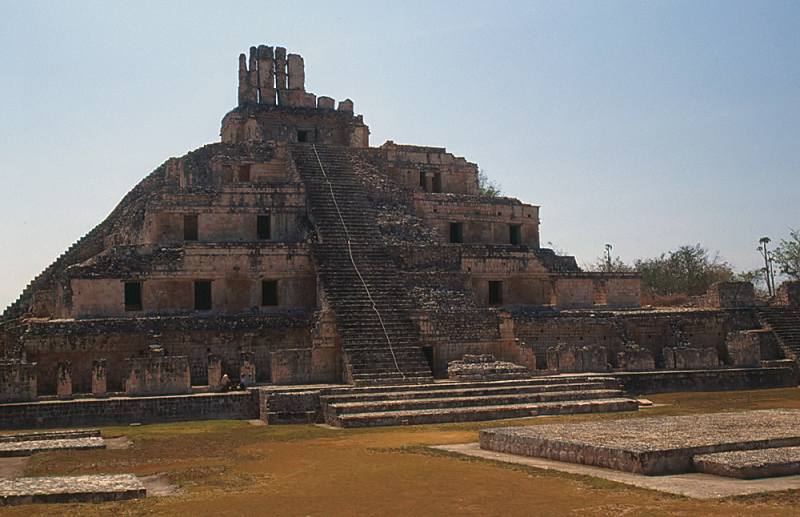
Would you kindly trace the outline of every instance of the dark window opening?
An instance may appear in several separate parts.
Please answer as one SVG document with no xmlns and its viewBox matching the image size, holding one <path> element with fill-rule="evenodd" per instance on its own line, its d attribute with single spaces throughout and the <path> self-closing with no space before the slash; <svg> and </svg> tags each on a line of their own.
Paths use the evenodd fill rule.
<svg viewBox="0 0 800 517">
<path fill-rule="evenodd" d="M 212 309 L 212 300 L 211 281 L 194 281 L 194 309 L 197 311 L 208 311 Z"/>
<path fill-rule="evenodd" d="M 233 180 L 233 169 L 231 165 L 223 165 L 221 172 L 221 183 L 231 183 Z"/>
<path fill-rule="evenodd" d="M 511 225 L 509 228 L 509 243 L 512 245 L 520 245 L 520 226 L 516 225 Z"/>
<path fill-rule="evenodd" d="M 278 295 L 277 280 L 263 280 L 262 283 L 262 297 L 261 306 L 278 306 Z"/>
<path fill-rule="evenodd" d="M 184 241 L 198 241 L 198 215 L 184 215 Z"/>
<path fill-rule="evenodd" d="M 297 142 L 300 143 L 304 143 L 311 142 L 312 140 L 311 135 L 311 131 L 309 130 L 298 130 L 297 133 Z"/>
<path fill-rule="evenodd" d="M 424 191 L 426 188 L 426 173 L 422 170 L 419 174 L 419 185 Z"/>
<path fill-rule="evenodd" d="M 450 243 L 463 243 L 463 223 L 450 223 L 450 234 L 449 239 Z"/>
<path fill-rule="evenodd" d="M 251 182 L 251 164 L 241 164 L 238 169 L 238 181 L 243 182 Z"/>
<path fill-rule="evenodd" d="M 502 281 L 488 281 L 488 295 L 489 293 L 488 301 L 489 305 L 502 305 Z"/>
<path fill-rule="evenodd" d="M 271 220 L 270 215 L 257 215 L 257 238 L 260 240 L 271 240 Z"/>
<path fill-rule="evenodd" d="M 433 180 L 432 191 L 435 193 L 440 193 L 442 192 L 442 188 L 441 173 L 437 172 L 438 173 L 434 173 Z"/>
<path fill-rule="evenodd" d="M 124 282 L 124 293 L 125 311 L 142 311 L 142 303 L 141 282 Z"/>
<path fill-rule="evenodd" d="M 422 350 L 428 365 L 431 371 L 433 372 L 435 371 L 434 350 L 433 346 L 429 345 L 422 346 Z"/>
</svg>

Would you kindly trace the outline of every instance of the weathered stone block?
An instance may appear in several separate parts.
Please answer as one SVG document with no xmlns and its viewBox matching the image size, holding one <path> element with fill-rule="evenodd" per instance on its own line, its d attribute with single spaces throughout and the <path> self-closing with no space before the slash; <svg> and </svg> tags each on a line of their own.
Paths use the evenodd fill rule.
<svg viewBox="0 0 800 517">
<path fill-rule="evenodd" d="M 719 360 L 716 348 L 703 348 L 675 347 L 673 348 L 664 348 L 663 353 L 665 360 L 666 369 L 689 370 L 715 369 L 719 367 Z"/>
<path fill-rule="evenodd" d="M 188 357 L 184 356 L 169 356 L 165 357 L 139 358 L 126 359 L 125 393 L 129 395 L 160 395 L 189 393 L 191 378 Z"/>
<path fill-rule="evenodd" d="M 4 361 L 0 363 L 0 402 L 24 402 L 37 400 L 37 384 L 36 363 L 30 363 L 18 361 Z"/>
<path fill-rule="evenodd" d="M 287 349 L 270 353 L 271 381 L 274 384 L 302 384 L 311 382 L 312 378 L 312 351 L 309 349 Z"/>
<path fill-rule="evenodd" d="M 72 398 L 73 391 L 71 369 L 71 362 L 67 361 L 58 361 L 57 368 L 56 391 L 59 398 L 66 399 Z"/>
<path fill-rule="evenodd" d="M 92 361 L 92 395 L 99 397 L 103 397 L 107 395 L 107 370 L 106 359 L 96 359 Z"/>
<path fill-rule="evenodd" d="M 761 365 L 761 337 L 764 336 L 764 332 L 754 331 L 741 331 L 728 333 L 725 344 L 729 360 L 731 365 L 738 366 L 757 367 Z"/>
<path fill-rule="evenodd" d="M 654 354 L 649 350 L 635 345 L 627 345 L 622 351 L 618 353 L 618 359 L 619 367 L 628 371 L 650 371 L 655 370 Z"/>
</svg>

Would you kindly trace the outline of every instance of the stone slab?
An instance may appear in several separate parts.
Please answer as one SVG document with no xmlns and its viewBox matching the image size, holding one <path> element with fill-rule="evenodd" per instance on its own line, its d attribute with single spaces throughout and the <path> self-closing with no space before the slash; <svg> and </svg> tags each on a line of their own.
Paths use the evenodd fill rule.
<svg viewBox="0 0 800 517">
<path fill-rule="evenodd" d="M 0 443 L 28 441 L 54 440 L 84 438 L 101 436 L 99 429 L 83 429 L 81 430 L 53 431 L 33 432 L 17 433 L 0 435 Z"/>
<path fill-rule="evenodd" d="M 697 471 L 715 475 L 743 479 L 753 479 L 794 475 L 800 474 L 800 447 L 782 447 L 757 450 L 716 453 L 694 456 L 694 466 Z"/>
<path fill-rule="evenodd" d="M 120 474 L 116 475 L 99 475 L 56 477 L 18 478 L 7 480 L 0 480 L 0 506 L 9 506 L 25 504 L 52 503 L 92 502 L 115 501 L 146 497 L 146 489 L 136 476 L 129 474 Z"/>
<path fill-rule="evenodd" d="M 0 443 L 0 457 L 29 456 L 36 452 L 47 450 L 56 450 L 101 449 L 105 449 L 106 445 L 102 437 L 88 437 L 86 438 L 56 439 L 44 440 L 29 440 L 14 442 L 4 442 Z"/>
<path fill-rule="evenodd" d="M 745 412 L 630 419 L 622 420 L 485 429 L 479 432 L 479 441 L 481 448 L 494 451 L 596 466 L 649 475 L 671 474 L 692 471 L 693 465 L 692 456 L 710 453 L 780 447 L 800 446 L 800 410 L 777 409 Z"/>
<path fill-rule="evenodd" d="M 642 488 L 689 497 L 704 499 L 727 497 L 737 495 L 760 493 L 772 491 L 800 489 L 800 475 L 773 478 L 748 480 L 720 477 L 703 473 L 688 473 L 658 476 L 649 476 L 586 465 L 575 464 L 541 458 L 527 457 L 481 449 L 478 443 L 440 445 L 433 448 L 472 457 L 541 469 L 595 477 Z"/>
</svg>

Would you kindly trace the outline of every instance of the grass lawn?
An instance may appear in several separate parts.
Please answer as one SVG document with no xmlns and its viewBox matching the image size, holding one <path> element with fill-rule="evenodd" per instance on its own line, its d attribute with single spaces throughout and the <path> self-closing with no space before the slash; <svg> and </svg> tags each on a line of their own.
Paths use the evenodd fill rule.
<svg viewBox="0 0 800 517">
<path fill-rule="evenodd" d="M 183 494 L 114 503 L 18 506 L 0 509 L 0 515 L 82 516 L 86 515 L 233 516 L 243 515 L 308 516 L 437 515 L 448 516 L 533 515 L 616 516 L 706 515 L 735 516 L 798 515 L 800 511 L 800 490 L 734 497 L 718 500 L 696 500 L 622 485 L 603 480 L 467 458 L 428 449 L 426 445 L 477 441 L 477 429 L 502 425 L 545 425 L 551 423 L 786 407 L 800 409 L 800 388 L 761 391 L 656 395 L 649 398 L 662 406 L 631 413 L 532 418 L 494 422 L 346 430 L 328 429 L 311 425 L 256 426 L 240 421 L 217 421 L 126 427 L 102 428 L 103 437 L 128 436 L 133 442 L 132 448 L 116 450 L 37 453 L 28 464 L 27 476 L 132 473 L 141 477 L 164 472 L 172 483 L 183 487 Z"/>
</svg>

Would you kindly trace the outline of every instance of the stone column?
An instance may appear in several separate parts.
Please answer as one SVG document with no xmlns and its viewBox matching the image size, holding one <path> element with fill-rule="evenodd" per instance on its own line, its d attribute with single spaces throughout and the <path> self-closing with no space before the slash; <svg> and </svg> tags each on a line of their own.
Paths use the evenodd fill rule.
<svg viewBox="0 0 800 517">
<path fill-rule="evenodd" d="M 272 47 L 261 45 L 257 51 L 258 58 L 259 96 L 259 104 L 275 104 L 274 72 L 274 51 Z"/>
<path fill-rule="evenodd" d="M 304 64 L 303 59 L 300 55 L 294 54 L 288 54 L 288 89 L 304 91 Z"/>
<path fill-rule="evenodd" d="M 281 47 L 275 47 L 275 86 L 277 90 L 285 90 L 287 85 L 286 76 L 286 49 Z"/>
<path fill-rule="evenodd" d="M 208 377 L 208 385 L 213 388 L 219 387 L 222 375 L 222 360 L 220 356 L 213 354 L 208 354 L 208 361 L 207 373 Z"/>
<path fill-rule="evenodd" d="M 256 378 L 256 372 L 254 352 L 248 351 L 242 351 L 240 355 L 240 379 L 242 375 L 247 375 L 250 385 L 254 385 Z"/>
<path fill-rule="evenodd" d="M 92 361 L 92 394 L 96 397 L 107 397 L 107 374 L 106 359 L 96 359 Z"/>
<path fill-rule="evenodd" d="M 56 389 L 58 397 L 64 399 L 71 399 L 72 397 L 73 390 L 71 374 L 71 362 L 67 361 L 59 361 L 57 364 L 57 370 Z"/>
</svg>

